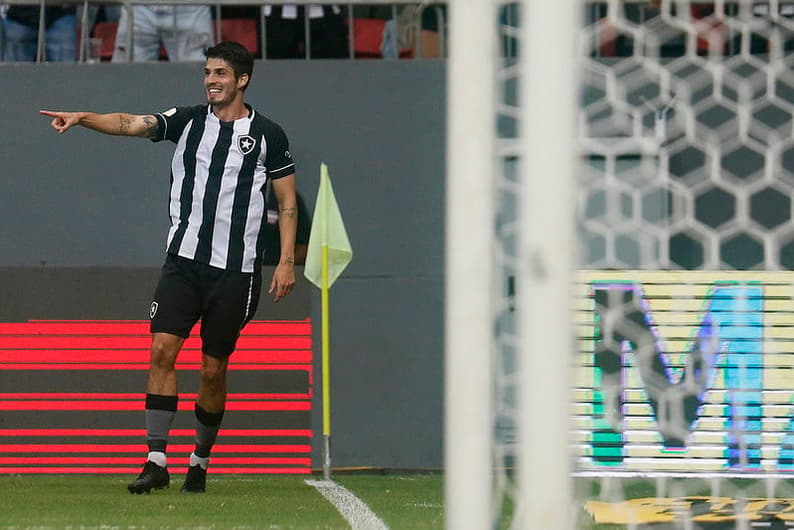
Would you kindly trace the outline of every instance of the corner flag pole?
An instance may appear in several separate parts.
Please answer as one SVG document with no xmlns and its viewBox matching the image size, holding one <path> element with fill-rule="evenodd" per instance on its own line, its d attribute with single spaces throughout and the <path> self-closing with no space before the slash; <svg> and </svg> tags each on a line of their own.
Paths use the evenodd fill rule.
<svg viewBox="0 0 794 530">
<path fill-rule="evenodd" d="M 320 182 L 309 240 L 304 276 L 321 290 L 322 409 L 323 423 L 323 475 L 326 480 L 330 480 L 331 472 L 330 440 L 331 436 L 330 401 L 330 388 L 329 289 L 351 260 L 353 253 L 332 188 L 327 166 L 323 163 L 321 167 Z"/>
<path fill-rule="evenodd" d="M 323 422 L 323 448 L 324 452 L 323 463 L 323 475 L 326 480 L 331 480 L 331 456 L 330 445 L 331 429 L 330 406 L 330 363 L 329 314 L 328 256 L 328 247 L 325 243 L 322 247 L 322 285 L 321 289 L 322 365 Z M 327 231 L 327 224 L 323 229 Z M 327 240 L 327 234 L 323 240 Z"/>
</svg>

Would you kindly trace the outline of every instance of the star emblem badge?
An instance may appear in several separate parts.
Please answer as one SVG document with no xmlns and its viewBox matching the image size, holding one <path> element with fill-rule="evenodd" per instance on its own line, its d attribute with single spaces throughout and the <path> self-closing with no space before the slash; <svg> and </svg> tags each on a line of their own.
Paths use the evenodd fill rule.
<svg viewBox="0 0 794 530">
<path fill-rule="evenodd" d="M 250 135 L 244 135 L 239 137 L 237 142 L 238 148 L 243 155 L 246 155 L 252 151 L 256 145 L 256 141 Z"/>
</svg>

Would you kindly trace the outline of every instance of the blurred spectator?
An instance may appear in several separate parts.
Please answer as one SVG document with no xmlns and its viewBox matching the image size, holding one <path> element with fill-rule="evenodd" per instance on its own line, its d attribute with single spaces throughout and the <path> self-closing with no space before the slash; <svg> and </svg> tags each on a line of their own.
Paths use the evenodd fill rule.
<svg viewBox="0 0 794 530">
<path fill-rule="evenodd" d="M 441 57 L 445 38 L 446 16 L 446 6 L 441 4 L 431 4 L 424 3 L 420 4 L 403 6 L 399 12 L 397 18 L 388 21 L 384 30 L 381 52 L 384 58 L 397 59 L 401 49 L 414 49 L 414 56 L 418 58 L 436 58 Z"/>
<path fill-rule="evenodd" d="M 309 57 L 314 58 L 344 58 L 349 56 L 348 37 L 348 30 L 340 7 L 336 5 L 317 5 L 299 6 L 291 4 L 279 5 L 265 5 L 267 57 L 277 59 L 306 58 L 305 13 L 308 8 L 311 47 Z"/>
<path fill-rule="evenodd" d="M 8 62 L 36 61 L 37 57 L 40 10 L 39 6 L 13 5 L 7 7 L 2 17 L 2 60 Z M 44 60 L 63 62 L 75 61 L 77 56 L 77 23 L 75 7 L 54 5 L 45 9 Z"/>
<path fill-rule="evenodd" d="M 443 29 L 441 25 L 446 24 L 446 6 L 429 4 L 431 5 L 425 5 L 421 13 L 420 36 L 420 43 L 418 56 L 422 58 L 436 58 L 441 57 Z"/>
<path fill-rule="evenodd" d="M 213 45 L 213 25 L 210 7 L 203 5 L 134 5 L 132 9 L 133 27 L 132 62 L 158 61 L 163 47 L 170 61 L 203 61 L 205 58 L 203 54 L 204 50 Z M 127 44 L 130 15 L 128 9 L 123 9 L 120 16 L 112 62 L 128 62 Z"/>
<path fill-rule="evenodd" d="M 278 204 L 272 191 L 269 180 L 266 190 L 266 202 L 267 208 L 266 225 L 262 233 L 264 249 L 263 264 L 274 266 L 278 264 L 280 257 L 280 234 L 278 222 L 279 216 Z M 300 194 L 296 193 L 298 214 L 295 244 L 295 265 L 304 265 L 307 256 L 309 236 L 311 229 L 311 218 L 307 207 Z"/>
</svg>

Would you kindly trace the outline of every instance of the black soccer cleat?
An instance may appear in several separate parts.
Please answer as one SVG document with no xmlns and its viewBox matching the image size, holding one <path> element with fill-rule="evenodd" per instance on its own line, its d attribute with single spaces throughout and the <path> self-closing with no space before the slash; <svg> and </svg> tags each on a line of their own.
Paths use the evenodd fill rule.
<svg viewBox="0 0 794 530">
<path fill-rule="evenodd" d="M 204 493 L 206 490 L 206 481 L 207 471 L 199 465 L 195 465 L 193 466 L 189 466 L 185 479 L 185 481 L 179 493 Z"/>
<path fill-rule="evenodd" d="M 137 479 L 127 485 L 128 491 L 134 494 L 149 493 L 152 489 L 156 490 L 170 487 L 170 476 L 167 469 L 159 466 L 151 461 L 147 461 Z"/>
</svg>

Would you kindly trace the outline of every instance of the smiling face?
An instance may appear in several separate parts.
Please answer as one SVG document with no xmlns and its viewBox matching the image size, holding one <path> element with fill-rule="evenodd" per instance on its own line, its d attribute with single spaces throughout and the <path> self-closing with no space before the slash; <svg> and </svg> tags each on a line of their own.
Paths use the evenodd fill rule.
<svg viewBox="0 0 794 530">
<path fill-rule="evenodd" d="M 205 74 L 204 83 L 208 101 L 213 107 L 220 108 L 230 105 L 238 99 L 242 102 L 243 94 L 243 88 L 247 85 L 249 76 L 245 73 L 241 74 L 239 78 L 235 77 L 235 72 L 231 65 L 225 60 L 217 58 L 208 58 L 205 67 Z"/>
</svg>

